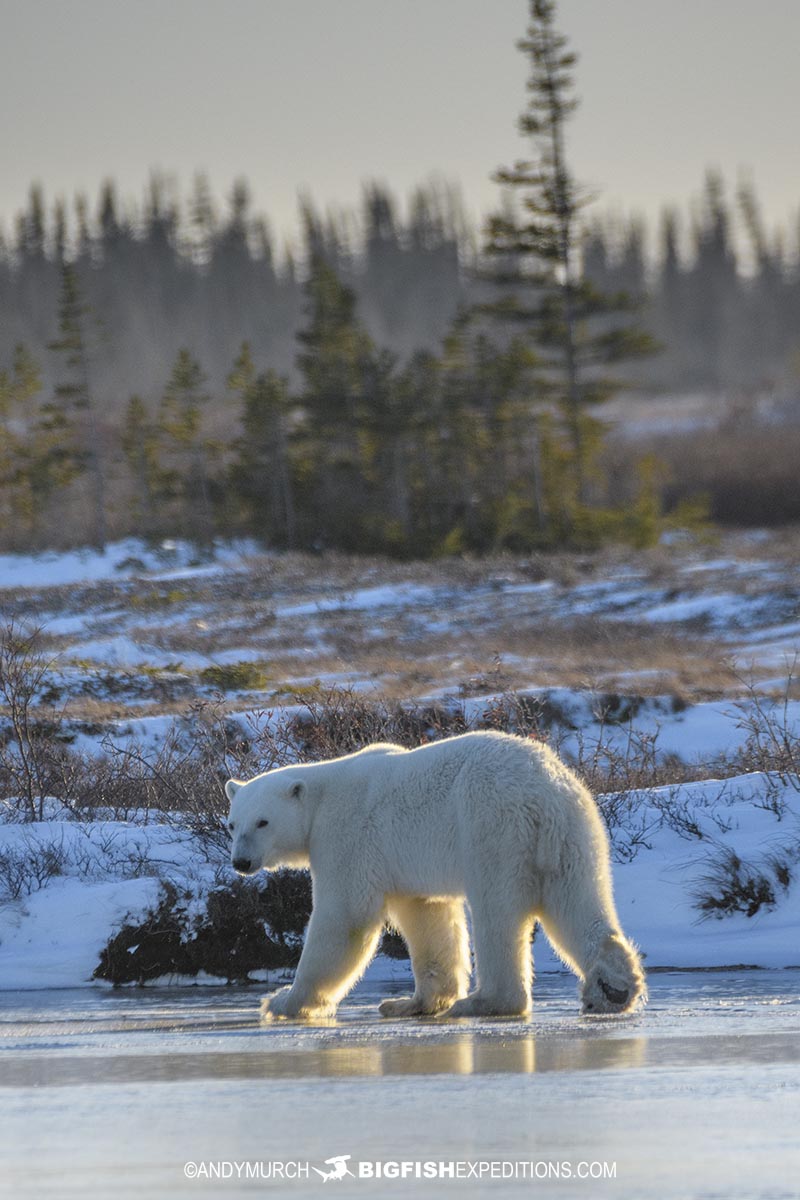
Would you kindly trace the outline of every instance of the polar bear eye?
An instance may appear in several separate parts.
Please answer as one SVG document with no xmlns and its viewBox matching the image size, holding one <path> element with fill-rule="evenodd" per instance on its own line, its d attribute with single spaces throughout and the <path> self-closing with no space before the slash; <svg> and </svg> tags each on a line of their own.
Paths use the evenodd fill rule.
<svg viewBox="0 0 800 1200">
<path fill-rule="evenodd" d="M 269 823 L 267 819 L 263 819 L 257 822 L 257 828 L 262 828 L 267 827 Z"/>
</svg>

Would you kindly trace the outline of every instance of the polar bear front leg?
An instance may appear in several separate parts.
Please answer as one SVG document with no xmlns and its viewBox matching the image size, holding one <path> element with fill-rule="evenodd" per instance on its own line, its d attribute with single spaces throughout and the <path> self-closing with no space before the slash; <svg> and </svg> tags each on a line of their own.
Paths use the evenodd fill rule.
<svg viewBox="0 0 800 1200">
<path fill-rule="evenodd" d="M 359 978 L 375 951 L 383 920 L 377 917 L 357 927 L 343 914 L 327 913 L 323 916 L 315 909 L 309 923 L 305 942 L 293 984 L 263 998 L 261 1008 L 262 1019 L 280 1018 L 310 1020 L 333 1015 L 338 1004 Z"/>
<path fill-rule="evenodd" d="M 381 1016 L 395 1018 L 437 1014 L 449 1009 L 454 1002 L 467 994 L 470 974 L 469 942 L 465 923 L 463 902 L 459 900 L 437 900 L 409 897 L 393 897 L 389 902 L 389 919 L 400 931 L 408 945 L 415 982 L 414 996 L 384 1000 L 379 1009 Z"/>
</svg>

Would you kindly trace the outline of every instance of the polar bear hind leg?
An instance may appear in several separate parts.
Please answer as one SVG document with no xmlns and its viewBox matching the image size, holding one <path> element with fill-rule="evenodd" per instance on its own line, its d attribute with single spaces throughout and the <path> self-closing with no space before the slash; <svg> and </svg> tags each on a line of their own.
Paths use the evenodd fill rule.
<svg viewBox="0 0 800 1200">
<path fill-rule="evenodd" d="M 429 899 L 396 896 L 389 899 L 389 920 L 402 934 L 408 945 L 416 987 L 412 997 L 386 999 L 380 1006 L 381 1016 L 395 1018 L 437 1014 L 445 1011 L 467 992 L 470 974 L 469 942 L 465 923 L 463 901 L 447 899 Z"/>
<path fill-rule="evenodd" d="M 477 891 L 468 889 L 467 895 L 470 911 L 476 964 L 477 988 L 471 994 L 455 1003 L 447 1013 L 447 1017 L 486 1016 L 525 1016 L 530 1012 L 532 978 L 531 937 L 533 913 L 527 910 L 520 899 L 499 892 L 490 886 L 482 886 Z"/>
<path fill-rule="evenodd" d="M 561 958 L 574 970 L 581 980 L 580 992 L 583 1012 L 587 1014 L 615 1014 L 629 1012 L 646 999 L 645 977 L 636 948 L 622 933 L 611 899 L 604 902 L 585 879 L 562 880 L 555 886 L 541 914 L 541 921 L 548 939 Z"/>
</svg>

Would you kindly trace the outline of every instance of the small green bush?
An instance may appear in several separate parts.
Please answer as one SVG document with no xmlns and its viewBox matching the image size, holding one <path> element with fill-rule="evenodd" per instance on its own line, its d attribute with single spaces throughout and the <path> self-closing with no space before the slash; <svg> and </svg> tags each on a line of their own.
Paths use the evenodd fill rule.
<svg viewBox="0 0 800 1200">
<path fill-rule="evenodd" d="M 297 964 L 302 946 L 302 932 L 310 912 L 310 886 L 285 877 L 297 873 L 283 872 L 270 877 L 266 889 L 239 881 L 210 892 L 203 912 L 192 914 L 189 895 L 180 895 L 172 883 L 164 883 L 158 905 L 137 923 L 127 922 L 105 945 L 92 978 L 104 979 L 117 986 L 128 983 L 142 984 L 164 975 L 196 975 L 202 972 L 236 983 L 249 982 L 252 971 L 290 967 Z M 270 926 L 269 915 L 277 922 L 275 930 Z"/>
<path fill-rule="evenodd" d="M 263 666 L 255 662 L 245 660 L 235 663 L 210 666 L 200 671 L 200 678 L 202 682 L 221 692 L 265 689 L 269 682 L 269 677 Z"/>
<path fill-rule="evenodd" d="M 108 980 L 116 986 L 133 982 L 142 985 L 149 980 L 170 974 L 195 974 L 185 939 L 188 917 L 185 897 L 179 897 L 177 890 L 172 884 L 163 884 L 161 898 L 156 908 L 147 913 L 140 924 L 126 923 L 101 951 L 99 963 L 91 978 Z"/>
</svg>

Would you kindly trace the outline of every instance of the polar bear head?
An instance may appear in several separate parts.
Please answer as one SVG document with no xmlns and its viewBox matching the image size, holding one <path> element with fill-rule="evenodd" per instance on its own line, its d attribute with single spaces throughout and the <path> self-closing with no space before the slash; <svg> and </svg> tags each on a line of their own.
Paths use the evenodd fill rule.
<svg viewBox="0 0 800 1200">
<path fill-rule="evenodd" d="M 248 782 L 230 779 L 224 787 L 230 806 L 227 825 L 232 837 L 231 860 L 235 870 L 242 875 L 254 874 L 262 868 L 273 869 L 282 866 L 308 866 L 308 824 L 305 802 L 308 785 L 296 768 L 282 768 L 259 776 Z"/>
</svg>

